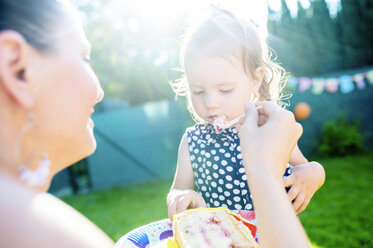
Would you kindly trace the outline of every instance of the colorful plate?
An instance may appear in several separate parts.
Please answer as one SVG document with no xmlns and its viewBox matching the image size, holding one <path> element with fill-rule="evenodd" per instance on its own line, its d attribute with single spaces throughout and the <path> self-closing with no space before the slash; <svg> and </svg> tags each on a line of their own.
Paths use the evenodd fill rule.
<svg viewBox="0 0 373 248">
<path fill-rule="evenodd" d="M 117 242 L 114 248 L 166 248 L 166 243 L 168 238 L 173 236 L 172 229 L 172 225 L 169 219 L 165 219 L 160 221 L 154 222 L 147 225 L 142 226 L 131 231 L 120 238 Z M 256 225 L 255 215 L 253 211 L 239 210 L 231 210 L 231 212 L 235 213 L 247 220 Z"/>
</svg>

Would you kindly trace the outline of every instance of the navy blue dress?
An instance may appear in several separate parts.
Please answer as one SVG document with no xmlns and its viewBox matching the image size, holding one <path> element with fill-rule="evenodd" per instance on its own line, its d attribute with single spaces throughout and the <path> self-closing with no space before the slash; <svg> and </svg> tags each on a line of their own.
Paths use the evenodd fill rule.
<svg viewBox="0 0 373 248">
<path fill-rule="evenodd" d="M 211 124 L 203 124 L 199 123 L 194 126 L 187 129 L 187 140 L 191 162 L 194 174 L 194 179 L 196 187 L 196 191 L 204 198 L 208 207 L 225 207 L 229 209 L 246 210 L 254 210 L 250 192 L 247 183 L 247 178 L 245 174 L 245 170 L 243 164 L 239 138 L 237 131 L 234 127 L 217 132 Z M 283 176 L 287 176 L 292 173 L 289 164 Z"/>
</svg>

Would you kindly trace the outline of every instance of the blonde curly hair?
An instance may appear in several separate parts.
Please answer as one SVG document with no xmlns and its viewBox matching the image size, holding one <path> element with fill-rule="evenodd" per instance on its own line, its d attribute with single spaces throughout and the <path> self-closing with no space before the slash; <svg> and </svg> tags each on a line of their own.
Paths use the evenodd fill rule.
<svg viewBox="0 0 373 248">
<path fill-rule="evenodd" d="M 265 38 L 260 33 L 257 27 L 252 23 L 238 19 L 226 10 L 211 5 L 209 15 L 196 25 L 189 28 L 185 35 L 180 55 L 180 63 L 181 67 L 176 69 L 184 74 L 179 79 L 169 82 L 176 96 L 185 96 L 187 99 L 187 107 L 193 118 L 196 122 L 202 121 L 193 108 L 187 79 L 185 73 L 185 65 L 194 61 L 202 56 L 207 57 L 217 56 L 225 58 L 229 60 L 233 56 L 242 60 L 243 69 L 247 75 L 252 76 L 254 71 L 261 66 L 264 70 L 264 77 L 258 92 L 251 100 L 254 101 L 270 101 L 275 102 L 281 106 L 288 105 L 281 100 L 287 100 L 290 96 L 283 93 L 288 76 L 284 68 L 274 61 L 275 60 Z"/>
</svg>

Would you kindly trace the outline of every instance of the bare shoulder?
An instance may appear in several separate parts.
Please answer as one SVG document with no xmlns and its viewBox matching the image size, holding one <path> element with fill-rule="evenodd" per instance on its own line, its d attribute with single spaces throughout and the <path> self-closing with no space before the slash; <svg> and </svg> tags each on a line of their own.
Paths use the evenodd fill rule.
<svg viewBox="0 0 373 248">
<path fill-rule="evenodd" d="M 14 180 L 6 176 L 0 175 L 0 199 L 6 204 L 0 204 L 0 218 L 2 221 L 0 228 L 0 247 L 38 247 L 42 248 L 47 247 L 113 247 L 113 242 L 95 225 L 74 209 L 57 198 L 47 193 L 34 191 L 20 184 Z"/>
</svg>

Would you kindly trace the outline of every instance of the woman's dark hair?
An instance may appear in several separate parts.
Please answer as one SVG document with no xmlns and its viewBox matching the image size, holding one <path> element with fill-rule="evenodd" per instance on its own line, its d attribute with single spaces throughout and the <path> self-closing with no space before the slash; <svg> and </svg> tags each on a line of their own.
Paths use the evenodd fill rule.
<svg viewBox="0 0 373 248">
<path fill-rule="evenodd" d="M 0 0 L 0 32 L 6 30 L 13 30 L 19 32 L 29 44 L 39 51 L 47 51 L 53 49 L 57 36 L 57 26 L 65 16 L 65 7 L 67 6 L 66 1 L 58 0 Z"/>
</svg>

